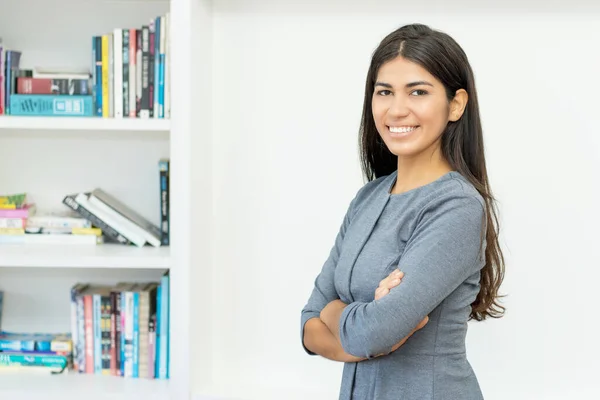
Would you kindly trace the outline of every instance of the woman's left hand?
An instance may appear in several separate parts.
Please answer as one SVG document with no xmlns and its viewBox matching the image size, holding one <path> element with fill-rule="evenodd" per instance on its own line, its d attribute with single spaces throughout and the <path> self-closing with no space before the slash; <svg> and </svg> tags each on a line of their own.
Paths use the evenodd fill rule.
<svg viewBox="0 0 600 400">
<path fill-rule="evenodd" d="M 385 278 L 381 280 L 378 287 L 375 291 L 375 295 L 374 299 L 378 300 L 389 294 L 390 290 L 397 286 L 401 283 L 404 273 L 398 269 L 396 269 Z"/>
</svg>

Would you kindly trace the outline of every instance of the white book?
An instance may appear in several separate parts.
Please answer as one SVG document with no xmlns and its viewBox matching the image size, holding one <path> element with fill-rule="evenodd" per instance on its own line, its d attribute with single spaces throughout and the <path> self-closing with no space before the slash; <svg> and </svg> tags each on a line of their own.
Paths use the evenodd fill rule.
<svg viewBox="0 0 600 400">
<path fill-rule="evenodd" d="M 109 207 L 102 204 L 93 204 L 85 193 L 80 193 L 75 197 L 75 201 L 114 229 L 137 246 L 142 247 L 146 242 L 143 236 L 133 228 L 131 227 L 132 223 L 126 220 L 124 217 L 114 214 Z"/>
<path fill-rule="evenodd" d="M 123 39 L 122 28 L 115 28 L 113 34 L 114 73 L 114 118 L 123 118 Z"/>
<path fill-rule="evenodd" d="M 125 227 L 128 231 L 133 233 L 144 241 L 155 247 L 160 247 L 161 243 L 160 236 L 156 236 L 146 230 L 138 225 L 106 203 L 92 193 L 88 198 L 88 202 L 96 209 L 100 209 L 103 215 L 109 216 L 110 219 L 118 223 L 120 227 Z"/>
</svg>

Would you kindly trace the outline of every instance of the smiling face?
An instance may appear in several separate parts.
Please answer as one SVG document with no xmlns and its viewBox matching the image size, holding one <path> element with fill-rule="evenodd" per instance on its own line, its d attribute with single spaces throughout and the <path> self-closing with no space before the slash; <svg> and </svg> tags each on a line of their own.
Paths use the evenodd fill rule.
<svg viewBox="0 0 600 400">
<path fill-rule="evenodd" d="M 400 158 L 412 158 L 421 155 L 429 156 L 441 147 L 441 135 L 449 121 L 455 121 L 461 116 L 464 109 L 463 99 L 466 104 L 466 93 L 462 90 L 457 92 L 455 99 L 449 102 L 443 84 L 421 66 L 400 56 L 383 64 L 379 69 L 377 76 L 372 99 L 372 111 L 375 124 L 379 134 L 390 151 Z"/>
</svg>

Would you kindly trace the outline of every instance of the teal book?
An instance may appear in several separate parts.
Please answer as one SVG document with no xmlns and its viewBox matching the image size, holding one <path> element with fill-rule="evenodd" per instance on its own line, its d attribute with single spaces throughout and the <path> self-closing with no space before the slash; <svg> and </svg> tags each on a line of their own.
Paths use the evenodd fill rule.
<svg viewBox="0 0 600 400">
<path fill-rule="evenodd" d="M 0 352 L 0 370 L 5 369 L 20 370 L 24 371 L 36 369 L 48 371 L 54 373 L 60 373 L 68 368 L 68 357 L 64 355 L 45 354 L 35 353 L 3 352 Z"/>
<path fill-rule="evenodd" d="M 89 117 L 93 116 L 93 97 L 90 95 L 43 95 L 21 94 L 10 94 L 11 115 L 24 116 L 68 116 Z"/>
<path fill-rule="evenodd" d="M 0 352 L 6 351 L 27 352 L 47 352 L 68 353 L 72 353 L 72 342 L 70 333 L 60 334 L 38 333 L 30 333 L 10 332 L 0 331 Z"/>
<path fill-rule="evenodd" d="M 3 291 L 0 291 L 0 332 L 2 328 L 2 319 L 3 301 L 3 295 L 4 295 Z"/>
</svg>

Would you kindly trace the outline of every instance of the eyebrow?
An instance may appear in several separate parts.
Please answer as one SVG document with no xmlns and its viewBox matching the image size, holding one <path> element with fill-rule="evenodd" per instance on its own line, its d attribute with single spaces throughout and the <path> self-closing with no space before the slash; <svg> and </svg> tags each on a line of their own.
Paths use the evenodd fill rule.
<svg viewBox="0 0 600 400">
<path fill-rule="evenodd" d="M 405 85 L 405 88 L 411 88 L 417 86 L 423 85 L 427 85 L 433 87 L 433 84 L 430 83 L 426 81 L 414 81 L 416 82 L 411 82 Z M 393 88 L 391 84 L 384 82 L 377 82 L 376 81 L 375 86 L 380 86 L 388 88 Z"/>
</svg>

